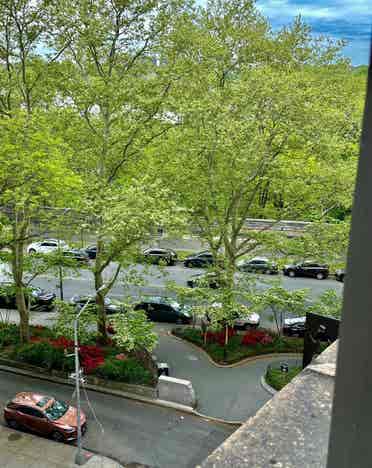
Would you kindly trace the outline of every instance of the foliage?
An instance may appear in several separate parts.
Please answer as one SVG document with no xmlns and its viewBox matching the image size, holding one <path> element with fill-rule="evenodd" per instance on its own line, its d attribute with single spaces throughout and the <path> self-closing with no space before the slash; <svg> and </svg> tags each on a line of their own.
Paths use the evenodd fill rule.
<svg viewBox="0 0 372 468">
<path fill-rule="evenodd" d="M 333 317 L 339 319 L 341 319 L 343 300 L 342 296 L 338 295 L 333 289 L 328 289 L 322 293 L 316 301 L 309 307 L 309 311 L 318 314 Z"/>
<path fill-rule="evenodd" d="M 136 360 L 132 358 L 127 358 L 123 360 L 122 358 L 113 357 L 108 359 L 96 369 L 96 375 L 105 379 L 124 382 L 132 384 L 139 384 L 148 385 L 152 383 L 152 374 L 146 369 Z"/>
<path fill-rule="evenodd" d="M 268 384 L 275 389 L 279 391 L 285 386 L 297 375 L 302 371 L 302 367 L 291 367 L 288 372 L 283 372 L 279 369 L 269 366 L 266 372 L 265 379 Z"/>
<path fill-rule="evenodd" d="M 255 346 L 259 344 L 270 344 L 274 341 L 272 336 L 268 333 L 266 331 L 260 330 L 251 330 L 247 332 L 246 332 L 243 337 L 241 343 L 242 345 L 247 346 Z"/>
<path fill-rule="evenodd" d="M 262 337 L 260 342 L 257 343 L 257 339 L 252 340 L 244 336 L 260 336 L 253 331 L 249 331 L 244 335 L 233 335 L 226 346 L 217 342 L 204 344 L 203 334 L 199 328 L 184 327 L 182 328 L 175 328 L 173 331 L 174 334 L 199 346 L 204 349 L 211 356 L 214 361 L 221 363 L 233 363 L 238 362 L 248 357 L 252 357 L 258 355 L 274 353 L 302 353 L 303 349 L 303 338 L 281 337 L 283 338 L 274 337 L 271 340 L 267 338 L 272 336 L 268 330 L 266 333 L 267 337 Z M 247 345 L 243 344 L 244 338 L 248 341 Z"/>
<path fill-rule="evenodd" d="M 56 322 L 53 329 L 56 336 L 59 337 L 64 337 L 71 340 L 74 340 L 74 323 L 77 313 L 73 306 L 65 302 L 56 300 L 56 309 L 58 314 Z M 93 310 L 88 306 L 80 315 L 79 319 L 78 334 L 78 339 L 81 344 L 89 344 L 92 340 L 93 333 L 92 330 L 96 324 L 96 316 Z"/>
<path fill-rule="evenodd" d="M 152 351 L 156 345 L 158 340 L 156 333 L 154 333 L 154 324 L 148 320 L 144 311 L 127 309 L 124 313 L 117 314 L 110 316 L 110 324 L 115 332 L 112 338 L 116 345 L 123 348 L 127 351 L 131 351 L 144 349 L 148 351 Z"/>
<path fill-rule="evenodd" d="M 8 323 L 9 324 L 0 324 L 0 348 L 2 348 L 9 345 L 15 345 L 19 343 L 19 328 L 17 325 Z"/>
<path fill-rule="evenodd" d="M 24 345 L 17 349 L 15 353 L 16 359 L 36 366 L 45 367 L 48 369 L 53 369 L 62 370 L 67 360 L 62 349 L 54 346 L 46 342 L 41 342 L 39 343 L 33 343 Z"/>
<path fill-rule="evenodd" d="M 252 296 L 252 307 L 258 311 L 269 308 L 274 318 L 278 335 L 281 336 L 284 319 L 286 313 L 294 314 L 297 316 L 303 316 L 308 309 L 307 300 L 308 290 L 299 290 L 289 291 L 279 286 L 273 286 L 258 293 L 254 296 Z"/>
</svg>

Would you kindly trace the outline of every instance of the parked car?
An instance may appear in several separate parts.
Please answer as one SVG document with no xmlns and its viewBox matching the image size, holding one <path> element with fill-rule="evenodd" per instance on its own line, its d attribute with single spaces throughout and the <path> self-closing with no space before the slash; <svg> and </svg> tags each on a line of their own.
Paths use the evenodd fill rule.
<svg viewBox="0 0 372 468">
<path fill-rule="evenodd" d="M 198 268 L 207 267 L 212 265 L 215 263 L 214 258 L 211 252 L 207 251 L 203 251 L 189 256 L 184 260 L 184 266 L 187 267 L 200 267 Z"/>
<path fill-rule="evenodd" d="M 30 293 L 31 302 L 30 306 L 31 310 L 40 310 L 49 311 L 54 308 L 54 303 L 56 296 L 54 293 L 43 290 L 37 287 L 28 287 L 29 295 Z M 10 282 L 2 282 L 0 285 L 0 308 L 17 309 L 16 302 L 15 288 L 14 283 Z M 27 297 L 26 300 L 27 303 Z"/>
<path fill-rule="evenodd" d="M 49 253 L 54 251 L 60 248 L 63 250 L 68 250 L 69 248 L 68 244 L 65 241 L 56 239 L 44 239 L 44 240 L 37 242 L 32 243 L 28 245 L 27 249 L 27 253 L 31 254 L 38 253 Z"/>
<path fill-rule="evenodd" d="M 96 257 L 97 251 L 97 247 L 96 245 L 92 245 L 85 248 L 86 255 L 87 254 L 89 258 L 90 259 L 95 259 Z"/>
<path fill-rule="evenodd" d="M 234 321 L 234 328 L 240 328 L 247 329 L 256 328 L 259 326 L 260 322 L 260 315 L 254 312 L 253 312 L 241 317 L 237 312 L 236 314 L 236 318 Z M 205 319 L 208 325 L 209 322 L 210 324 L 210 317 L 206 313 Z M 215 303 L 214 302 L 213 307 L 220 307 L 223 305 L 220 303 Z"/>
<path fill-rule="evenodd" d="M 305 332 L 305 328 L 306 318 L 304 315 L 303 317 L 287 318 L 284 320 L 283 327 L 283 334 L 289 336 L 295 336 L 304 337 Z"/>
<path fill-rule="evenodd" d="M 329 266 L 324 264 L 320 264 L 320 263 L 309 261 L 304 262 L 292 265 L 285 265 L 283 269 L 283 274 L 291 277 L 295 277 L 299 276 L 304 277 L 312 277 L 316 278 L 320 280 L 327 278 L 329 275 Z"/>
<path fill-rule="evenodd" d="M 74 295 L 70 300 L 70 304 L 73 305 L 79 309 L 81 309 L 88 301 L 90 298 L 90 302 L 89 306 L 95 307 L 95 300 L 93 296 L 86 295 L 84 296 L 78 295 Z M 105 297 L 105 310 L 107 314 L 113 314 L 118 313 L 124 310 L 121 302 L 119 301 L 108 298 L 110 297 Z"/>
<path fill-rule="evenodd" d="M 335 277 L 337 281 L 344 282 L 345 274 L 346 274 L 345 270 L 341 269 L 340 269 L 335 272 Z"/>
<path fill-rule="evenodd" d="M 248 261 L 243 261 L 238 264 L 238 269 L 244 272 L 260 273 L 269 274 L 278 274 L 278 265 L 275 263 L 264 257 L 256 257 Z"/>
<path fill-rule="evenodd" d="M 30 392 L 22 392 L 15 395 L 15 397 L 7 403 L 4 409 L 4 419 L 9 426 L 14 429 L 26 429 L 41 435 L 50 437 L 59 442 L 69 442 L 77 439 L 77 427 L 78 421 L 76 408 L 62 401 L 52 397 Z M 86 432 L 87 425 L 85 413 L 81 410 L 80 420 L 82 435 Z"/>
<path fill-rule="evenodd" d="M 221 281 L 216 273 L 211 271 L 206 273 L 192 275 L 187 281 L 187 286 L 193 288 L 202 287 L 206 288 L 217 289 L 222 286 Z"/>
<path fill-rule="evenodd" d="M 177 260 L 177 253 L 171 249 L 157 248 L 148 248 L 143 251 L 143 255 L 145 259 L 150 262 L 158 264 L 162 262 L 168 265 L 174 265 Z"/>
<path fill-rule="evenodd" d="M 68 249 L 62 251 L 63 256 L 74 259 L 75 260 L 80 263 L 86 263 L 89 261 L 89 257 L 85 250 L 79 249 Z"/>
<path fill-rule="evenodd" d="M 155 296 L 153 297 L 148 297 L 144 299 L 133 308 L 136 310 L 143 310 L 151 321 L 165 322 L 169 322 L 181 324 L 191 324 L 192 318 L 190 311 L 190 306 L 180 304 L 173 299 L 166 297 Z"/>
</svg>

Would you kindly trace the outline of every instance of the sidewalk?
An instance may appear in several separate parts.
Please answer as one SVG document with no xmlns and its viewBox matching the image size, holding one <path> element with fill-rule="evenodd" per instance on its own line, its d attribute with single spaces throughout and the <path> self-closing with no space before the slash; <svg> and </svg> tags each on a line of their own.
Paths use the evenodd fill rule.
<svg viewBox="0 0 372 468">
<path fill-rule="evenodd" d="M 1 468 L 73 468 L 77 467 L 74 462 L 76 451 L 76 447 L 67 444 L 57 443 L 42 437 L 19 431 L 15 431 L 8 428 L 0 426 L 0 438 Z M 85 452 L 90 458 L 83 466 L 87 468 L 124 468 L 120 464 L 110 459 L 89 453 Z"/>
</svg>

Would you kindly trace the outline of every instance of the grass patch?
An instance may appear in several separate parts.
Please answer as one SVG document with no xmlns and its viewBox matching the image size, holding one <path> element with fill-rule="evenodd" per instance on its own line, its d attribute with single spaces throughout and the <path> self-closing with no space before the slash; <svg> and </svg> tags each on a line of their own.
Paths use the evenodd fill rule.
<svg viewBox="0 0 372 468">
<path fill-rule="evenodd" d="M 300 367 L 293 367 L 289 369 L 288 373 L 282 371 L 276 368 L 268 367 L 265 377 L 267 383 L 276 390 L 281 390 L 285 386 L 297 375 L 301 372 L 302 368 Z"/>
<path fill-rule="evenodd" d="M 226 363 L 230 364 L 238 362 L 248 357 L 274 353 L 303 353 L 303 338 L 283 337 L 279 339 L 276 336 L 271 343 L 263 344 L 259 343 L 253 346 L 248 346 L 242 345 L 242 339 L 244 335 L 236 335 L 231 337 L 225 353 L 224 347 L 217 343 L 210 343 L 204 344 L 203 337 L 199 328 L 185 327 L 178 327 L 173 330 L 173 334 L 197 345 L 206 351 L 215 362 L 220 363 Z"/>
</svg>

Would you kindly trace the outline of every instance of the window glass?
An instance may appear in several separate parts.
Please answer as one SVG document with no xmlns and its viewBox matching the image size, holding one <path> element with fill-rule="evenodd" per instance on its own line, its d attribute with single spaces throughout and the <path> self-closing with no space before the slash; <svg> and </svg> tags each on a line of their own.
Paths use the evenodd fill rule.
<svg viewBox="0 0 372 468">
<path fill-rule="evenodd" d="M 45 412 L 49 419 L 53 420 L 53 421 L 58 419 L 62 417 L 67 411 L 69 407 L 65 402 L 57 400 L 55 400 L 55 401 L 50 407 L 45 410 Z"/>
</svg>

